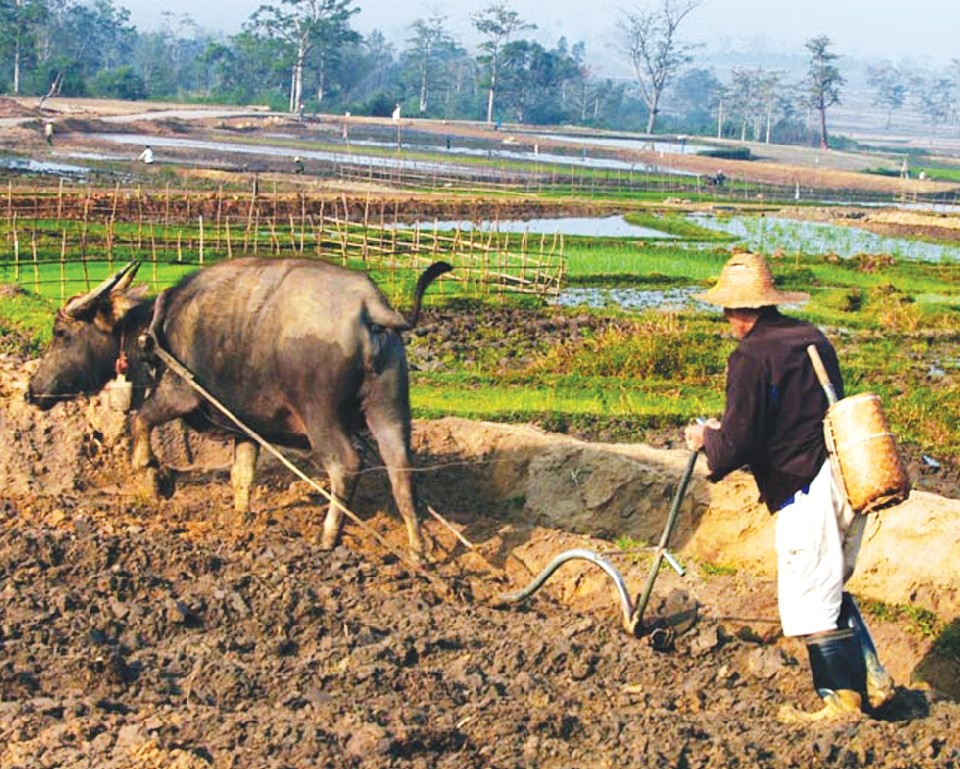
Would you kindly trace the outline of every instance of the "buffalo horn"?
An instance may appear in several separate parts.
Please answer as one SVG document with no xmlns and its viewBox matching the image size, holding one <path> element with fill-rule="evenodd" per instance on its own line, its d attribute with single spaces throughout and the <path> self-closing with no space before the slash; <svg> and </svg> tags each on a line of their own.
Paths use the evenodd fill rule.
<svg viewBox="0 0 960 769">
<path fill-rule="evenodd" d="M 71 299 L 64 309 L 64 313 L 69 316 L 77 316 L 94 305 L 107 294 L 114 290 L 125 290 L 131 283 L 139 267 L 140 263 L 136 261 L 131 261 L 114 275 L 107 278 L 98 286 L 86 294 Z"/>
</svg>

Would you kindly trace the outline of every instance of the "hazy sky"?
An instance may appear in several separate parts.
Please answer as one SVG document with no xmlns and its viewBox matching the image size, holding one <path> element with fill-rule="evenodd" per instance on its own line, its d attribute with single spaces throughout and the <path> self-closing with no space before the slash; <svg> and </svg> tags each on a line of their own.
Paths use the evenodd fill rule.
<svg viewBox="0 0 960 769">
<path fill-rule="evenodd" d="M 952 58 L 960 58 L 960 2 L 956 0 L 707 0 L 686 19 L 682 31 L 685 40 L 704 43 L 709 52 L 728 50 L 770 50 L 807 56 L 804 41 L 824 33 L 833 41 L 833 50 L 841 55 L 912 63 L 933 68 L 946 67 Z M 660 0 L 637 2 L 614 0 L 508 0 L 508 6 L 539 26 L 535 32 L 524 33 L 551 47 L 562 34 L 571 42 L 585 41 L 588 59 L 599 58 L 604 47 L 613 50 L 615 24 L 623 9 L 660 7 Z M 439 8 L 447 18 L 447 25 L 463 46 L 472 51 L 478 39 L 469 22 L 470 14 L 489 6 L 492 0 L 459 0 L 455 3 L 434 0 L 355 0 L 354 5 L 362 10 L 355 18 L 355 28 L 364 33 L 378 28 L 399 48 L 405 40 L 412 20 L 432 16 L 431 8 Z M 201 27 L 233 34 L 264 0 L 162 0 L 116 0 L 116 4 L 130 9 L 133 23 L 142 29 L 154 28 L 160 23 L 160 9 L 188 15 Z"/>
</svg>

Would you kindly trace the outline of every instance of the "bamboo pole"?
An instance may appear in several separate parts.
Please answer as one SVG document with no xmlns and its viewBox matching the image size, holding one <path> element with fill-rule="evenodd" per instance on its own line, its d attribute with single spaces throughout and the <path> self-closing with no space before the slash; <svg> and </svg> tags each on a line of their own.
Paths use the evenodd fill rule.
<svg viewBox="0 0 960 769">
<path fill-rule="evenodd" d="M 301 205 L 300 226 L 300 238 L 299 251 L 302 256 L 305 250 L 306 224 L 307 219 L 306 206 L 306 197 L 305 193 L 301 191 L 300 196 Z"/>
<path fill-rule="evenodd" d="M 364 204 L 362 228 L 362 234 L 361 255 L 362 261 L 366 262 L 369 254 L 368 243 L 369 212 L 370 198 L 369 193 L 365 198 Z"/>
<path fill-rule="evenodd" d="M 151 254 L 152 258 L 151 262 L 152 270 L 152 281 L 154 289 L 157 289 L 158 279 L 158 267 L 157 248 L 154 228 L 151 226 L 150 240 L 151 238 Z"/>
<path fill-rule="evenodd" d="M 19 283 L 21 278 L 20 256 L 19 237 L 17 227 L 17 215 L 14 213 L 11 226 L 13 239 L 14 257 L 15 270 L 14 272 L 15 282 Z"/>
<path fill-rule="evenodd" d="M 319 257 L 322 253 L 323 247 L 324 219 L 325 215 L 325 200 L 321 200 L 319 219 L 320 224 L 319 231 L 317 234 L 317 254 Z"/>
<path fill-rule="evenodd" d="M 88 190 L 84 201 L 82 222 L 81 243 L 81 255 L 82 259 L 86 260 L 87 233 L 88 229 L 89 205 L 90 199 Z M 89 291 L 89 277 L 87 274 L 86 276 L 88 283 L 86 287 Z"/>
<path fill-rule="evenodd" d="M 279 255 L 281 248 L 280 242 L 278 237 L 274 218 L 272 216 L 268 218 L 268 226 L 270 233 L 270 241 L 271 253 L 275 253 Z"/>
<path fill-rule="evenodd" d="M 35 291 L 39 296 L 40 292 L 40 275 L 37 243 L 36 234 L 34 233 L 31 238 L 31 244 L 33 261 L 34 279 Z"/>
<path fill-rule="evenodd" d="M 62 305 L 65 301 L 66 297 L 66 260 L 67 234 L 65 229 L 61 229 L 61 236 L 60 271 L 60 301 Z"/>
<path fill-rule="evenodd" d="M 221 251 L 222 246 L 221 241 L 221 225 L 222 215 L 223 193 L 223 189 L 222 185 L 219 185 L 216 199 L 217 203 L 216 209 L 215 230 L 215 248 L 218 252 Z"/>
</svg>

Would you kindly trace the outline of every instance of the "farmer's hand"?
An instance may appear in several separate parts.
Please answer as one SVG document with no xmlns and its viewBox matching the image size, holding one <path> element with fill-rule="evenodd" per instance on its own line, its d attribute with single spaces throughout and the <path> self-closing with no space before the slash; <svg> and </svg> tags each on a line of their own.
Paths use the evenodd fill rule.
<svg viewBox="0 0 960 769">
<path fill-rule="evenodd" d="M 710 419 L 703 423 L 699 423 L 688 425 L 685 429 L 684 435 L 687 447 L 692 451 L 698 451 L 702 449 L 704 444 L 704 434 L 706 429 L 720 429 L 721 425 L 720 421 L 714 419 Z"/>
</svg>

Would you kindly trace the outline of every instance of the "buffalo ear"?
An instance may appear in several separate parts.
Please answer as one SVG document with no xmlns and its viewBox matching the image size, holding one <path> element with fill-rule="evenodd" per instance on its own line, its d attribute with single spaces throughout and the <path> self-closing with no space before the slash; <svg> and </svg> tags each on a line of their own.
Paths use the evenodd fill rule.
<svg viewBox="0 0 960 769">
<path fill-rule="evenodd" d="M 94 320 L 96 324 L 105 330 L 111 330 L 123 321 L 128 312 L 142 302 L 149 289 L 148 285 L 142 284 L 133 289 L 126 291 L 116 289 L 110 292 L 106 298 L 102 301 L 98 312 Z"/>
<path fill-rule="evenodd" d="M 130 285 L 140 265 L 140 262 L 132 261 L 114 275 L 107 278 L 95 288 L 86 294 L 73 297 L 63 309 L 64 314 L 71 317 L 81 318 L 97 309 L 98 305 L 114 291 L 123 291 Z"/>
</svg>

